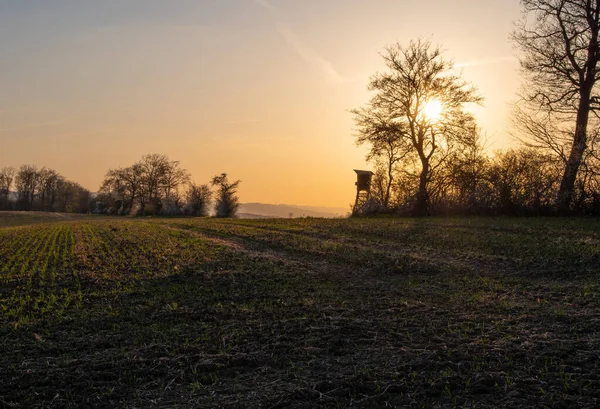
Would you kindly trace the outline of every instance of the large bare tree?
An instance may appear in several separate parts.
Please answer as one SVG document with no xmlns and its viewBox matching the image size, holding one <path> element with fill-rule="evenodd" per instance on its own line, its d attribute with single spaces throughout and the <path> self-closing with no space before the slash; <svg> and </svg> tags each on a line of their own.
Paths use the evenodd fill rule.
<svg viewBox="0 0 600 409">
<path fill-rule="evenodd" d="M 354 112 L 357 118 L 359 131 L 374 146 L 392 135 L 399 159 L 403 156 L 405 147 L 418 158 L 420 165 L 419 176 L 419 185 L 413 212 L 414 216 L 428 214 L 429 194 L 428 186 L 433 176 L 475 122 L 473 116 L 464 110 L 466 103 L 481 103 L 481 99 L 477 94 L 475 88 L 463 80 L 453 72 L 453 63 L 443 59 L 441 49 L 433 46 L 428 40 L 416 40 L 405 46 L 395 44 L 387 47 L 382 54 L 385 64 L 388 68 L 387 72 L 375 74 L 370 80 L 369 89 L 375 93 L 367 106 Z M 382 121 L 385 125 L 372 126 L 369 121 L 375 124 Z"/>
<path fill-rule="evenodd" d="M 175 201 L 179 197 L 180 189 L 189 182 L 189 173 L 181 167 L 179 161 L 171 161 L 166 155 L 156 154 L 144 155 L 141 160 L 131 166 L 124 168 L 110 169 L 106 174 L 100 188 L 100 192 L 112 198 L 113 211 L 118 211 L 122 213 L 129 213 L 136 208 L 141 212 L 159 213 L 164 210 L 163 206 Z"/>
<path fill-rule="evenodd" d="M 99 191 L 110 196 L 114 199 L 113 205 L 117 208 L 113 210 L 122 214 L 129 214 L 132 210 L 137 200 L 141 194 L 142 189 L 142 169 L 140 164 L 136 164 L 125 168 L 110 169 L 106 174 Z"/>
<path fill-rule="evenodd" d="M 521 0 L 524 16 L 512 36 L 522 52 L 521 65 L 527 81 L 523 97 L 533 109 L 546 114 L 550 120 L 555 122 L 560 132 L 547 132 L 552 129 L 529 122 L 538 140 L 563 157 L 565 162 L 564 170 L 556 199 L 556 209 L 561 213 L 568 212 L 572 201 L 577 177 L 585 152 L 588 147 L 588 127 L 591 113 L 600 108 L 596 85 L 599 73 L 597 69 L 600 53 L 598 38 L 600 27 L 600 0 Z M 564 127 L 558 126 L 566 121 L 571 121 L 571 133 L 564 144 Z"/>
<path fill-rule="evenodd" d="M 39 171 L 38 176 L 39 180 L 38 187 L 39 209 L 43 211 L 55 211 L 54 206 L 57 198 L 61 177 L 55 170 L 44 167 Z"/>
<path fill-rule="evenodd" d="M 17 172 L 15 178 L 15 185 L 18 196 L 18 206 L 19 210 L 32 210 L 35 196 L 39 186 L 39 169 L 34 165 L 22 165 Z"/>
</svg>

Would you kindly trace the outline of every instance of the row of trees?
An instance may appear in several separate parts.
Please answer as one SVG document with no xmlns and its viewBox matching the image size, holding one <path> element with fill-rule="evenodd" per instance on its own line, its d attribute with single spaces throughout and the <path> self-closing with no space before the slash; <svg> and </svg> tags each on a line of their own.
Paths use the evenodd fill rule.
<svg viewBox="0 0 600 409">
<path fill-rule="evenodd" d="M 5 167 L 0 169 L 0 210 L 46 211 L 53 212 L 115 214 L 113 215 L 175 215 L 208 216 L 213 205 L 215 215 L 219 217 L 234 217 L 239 207 L 237 192 L 240 181 L 230 182 L 226 173 L 214 177 L 209 184 L 197 185 L 191 181 L 189 173 L 181 167 L 179 162 L 170 160 L 167 156 L 158 154 L 147 155 L 130 167 L 111 169 L 107 172 L 97 194 L 93 194 L 78 184 L 68 180 L 53 170 L 45 167 L 41 168 L 31 165 L 24 165 L 19 168 Z"/>
<path fill-rule="evenodd" d="M 493 155 L 486 155 L 482 149 L 477 149 L 455 152 L 445 166 L 440 166 L 428 183 L 428 213 L 434 214 L 519 215 L 555 215 L 555 202 L 559 190 L 563 163 L 552 156 L 530 148 L 521 148 L 504 151 L 498 151 Z M 357 214 L 388 213 L 413 214 L 419 188 L 419 176 L 418 169 L 403 168 L 393 172 L 393 177 L 390 182 L 386 166 L 378 164 L 373 178 L 371 199 L 365 207 L 357 210 Z M 600 215 L 600 178 L 587 171 L 582 173 L 576 182 L 571 209 L 580 214 Z"/>
<path fill-rule="evenodd" d="M 355 209 L 356 212 L 401 211 L 417 215 L 451 212 L 455 213 L 562 214 L 571 213 L 600 214 L 600 97 L 597 84 L 600 55 L 600 0 L 522 0 L 524 16 L 512 36 L 522 52 L 521 65 L 526 84 L 514 114 L 515 136 L 522 142 L 520 148 L 488 156 L 481 145 L 479 132 L 468 106 L 482 101 L 473 87 L 454 73 L 452 63 L 443 59 L 440 50 L 427 41 L 414 41 L 405 47 L 398 43 L 389 47 L 381 53 L 388 71 L 372 76 L 369 86 L 374 95 L 367 105 L 353 111 L 357 127 L 357 144 L 371 147 L 367 159 L 376 164 L 372 199 L 364 209 Z"/>
<path fill-rule="evenodd" d="M 93 211 L 97 213 L 125 215 L 178 215 L 205 216 L 209 214 L 211 205 L 214 204 L 215 215 L 219 217 L 234 217 L 239 206 L 237 192 L 240 181 L 230 182 L 226 173 L 214 177 L 210 184 L 197 185 L 191 181 L 189 172 L 181 167 L 179 162 L 170 160 L 167 156 L 158 154 L 146 155 L 139 161 L 128 167 L 110 169 L 106 174 L 95 202 Z M 214 203 L 211 187 L 216 187 Z"/>
<path fill-rule="evenodd" d="M 89 211 L 90 192 L 78 184 L 67 179 L 54 170 L 45 167 L 39 168 L 33 165 L 23 165 L 18 169 L 6 167 L 0 169 L 0 210 L 17 210 L 84 213 Z"/>
</svg>

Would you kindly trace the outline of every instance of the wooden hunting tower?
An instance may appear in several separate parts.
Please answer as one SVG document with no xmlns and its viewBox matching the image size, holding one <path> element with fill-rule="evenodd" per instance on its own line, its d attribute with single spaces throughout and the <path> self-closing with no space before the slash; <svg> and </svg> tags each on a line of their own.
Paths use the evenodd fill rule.
<svg viewBox="0 0 600 409">
<path fill-rule="evenodd" d="M 369 200 L 371 191 L 371 183 L 372 177 L 374 173 L 370 171 L 358 170 L 354 170 L 357 175 L 357 182 L 355 183 L 357 190 L 355 204 L 352 212 L 356 212 Z"/>
</svg>

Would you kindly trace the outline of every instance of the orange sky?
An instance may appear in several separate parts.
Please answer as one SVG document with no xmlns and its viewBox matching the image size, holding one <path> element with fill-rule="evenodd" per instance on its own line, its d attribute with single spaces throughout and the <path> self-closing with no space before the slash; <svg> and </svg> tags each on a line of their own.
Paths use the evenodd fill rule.
<svg viewBox="0 0 600 409">
<path fill-rule="evenodd" d="M 441 45 L 462 70 L 464 78 L 474 83 L 485 98 L 484 107 L 476 109 L 480 124 L 489 136 L 489 149 L 506 148 L 510 102 L 519 86 L 518 64 L 508 38 L 514 20 L 519 17 L 519 0 L 432 0 L 426 3 L 391 0 L 168 0 L 106 0 L 99 2 L 56 0 L 0 1 L 0 166 L 28 163 L 47 165 L 95 192 L 107 168 L 132 164 L 145 153 L 164 153 L 181 162 L 197 182 L 207 182 L 214 175 L 227 171 L 231 178 L 242 179 L 240 201 L 347 207 L 354 199 L 354 168 L 370 168 L 364 161 L 365 150 L 354 145 L 352 116 L 347 111 L 365 103 L 369 96 L 366 87 L 369 76 L 384 67 L 378 52 L 388 44 L 426 36 Z"/>
</svg>

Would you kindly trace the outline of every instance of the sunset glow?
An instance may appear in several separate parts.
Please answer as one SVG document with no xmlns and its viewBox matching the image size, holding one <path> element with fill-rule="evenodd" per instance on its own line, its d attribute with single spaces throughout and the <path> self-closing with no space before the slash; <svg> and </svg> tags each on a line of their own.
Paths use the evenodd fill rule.
<svg viewBox="0 0 600 409">
<path fill-rule="evenodd" d="M 442 102 L 437 99 L 433 99 L 426 104 L 423 110 L 424 114 L 429 121 L 435 122 L 439 119 L 443 111 L 443 106 Z"/>
<path fill-rule="evenodd" d="M 489 149 L 505 148 L 509 142 L 507 120 L 519 83 L 518 64 L 508 36 L 519 13 L 519 0 L 474 0 L 419 2 L 344 0 L 245 0 L 215 1 L 111 0 L 92 2 L 73 0 L 47 0 L 16 1 L 0 0 L 0 47 L 4 53 L 0 68 L 0 165 L 17 167 L 27 163 L 50 167 L 96 192 L 107 169 L 131 164 L 147 153 L 160 153 L 180 162 L 198 183 L 224 172 L 242 181 L 239 191 L 241 202 L 280 203 L 348 208 L 354 197 L 354 169 L 373 169 L 365 160 L 366 148 L 356 148 L 351 110 L 369 101 L 368 77 L 384 68 L 380 53 L 386 45 L 422 37 L 440 45 L 466 81 L 474 83 L 486 101 L 476 112 L 479 124 L 490 138 Z M 440 105 L 433 101 L 426 114 L 433 119 L 439 115 Z"/>
</svg>

